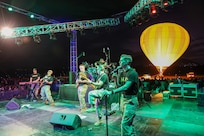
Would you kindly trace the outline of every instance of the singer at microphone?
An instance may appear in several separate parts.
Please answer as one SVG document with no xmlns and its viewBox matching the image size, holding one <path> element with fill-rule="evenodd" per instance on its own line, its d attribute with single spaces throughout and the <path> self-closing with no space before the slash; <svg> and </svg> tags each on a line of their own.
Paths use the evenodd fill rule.
<svg viewBox="0 0 204 136">
<path fill-rule="evenodd" d="M 113 70 L 110 74 L 112 74 L 116 72 L 117 71 L 123 67 L 121 66 L 117 66 L 117 68 Z"/>
</svg>

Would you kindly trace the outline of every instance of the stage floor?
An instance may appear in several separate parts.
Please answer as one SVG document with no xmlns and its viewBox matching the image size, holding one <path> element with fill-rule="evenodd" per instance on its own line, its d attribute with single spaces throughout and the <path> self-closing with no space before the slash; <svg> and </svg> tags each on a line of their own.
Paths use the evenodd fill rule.
<svg viewBox="0 0 204 136">
<path fill-rule="evenodd" d="M 100 126 L 96 126 L 92 125 L 96 122 L 96 113 L 85 113 L 81 114 L 79 111 L 79 106 L 78 102 L 63 100 L 56 100 L 56 106 L 53 107 L 48 105 L 45 105 L 41 102 L 29 102 L 26 100 L 21 100 L 22 103 L 21 106 L 25 104 L 30 104 L 31 108 L 22 107 L 21 109 L 17 110 L 10 111 L 6 110 L 5 106 L 8 101 L 4 101 L 0 103 L 0 136 L 106 136 L 106 132 L 105 115 L 103 119 L 104 124 Z M 193 99 L 178 99 L 172 98 L 162 101 L 164 102 L 150 102 L 151 108 L 149 108 L 147 104 L 143 104 L 137 111 L 137 115 L 135 119 L 134 124 L 138 136 L 198 136 L 204 134 L 204 107 L 197 106 L 197 100 Z M 54 112 L 57 112 L 69 114 L 71 113 L 79 115 L 82 120 L 82 126 L 74 130 L 54 130 L 52 125 L 50 123 L 50 119 Z M 118 112 L 108 117 L 108 136 L 120 136 L 120 126 L 121 116 L 120 112 Z"/>
</svg>

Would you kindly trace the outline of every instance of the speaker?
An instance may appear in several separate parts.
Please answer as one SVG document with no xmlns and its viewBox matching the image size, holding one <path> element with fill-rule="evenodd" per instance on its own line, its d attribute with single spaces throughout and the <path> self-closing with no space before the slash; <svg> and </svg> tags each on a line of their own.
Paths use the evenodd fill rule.
<svg viewBox="0 0 204 136">
<path fill-rule="evenodd" d="M 70 100 L 77 101 L 78 101 L 78 96 L 77 91 L 76 84 L 62 84 L 64 85 L 60 85 L 59 88 L 59 95 L 60 99 Z"/>
<path fill-rule="evenodd" d="M 204 93 L 198 93 L 197 99 L 198 103 L 198 106 L 204 106 Z"/>
<path fill-rule="evenodd" d="M 17 98 L 12 98 L 6 105 L 6 109 L 9 110 L 16 110 L 21 108 L 20 104 L 21 104 L 20 100 L 16 99 Z"/>
<path fill-rule="evenodd" d="M 81 126 L 81 118 L 76 114 L 72 114 L 60 113 L 54 112 L 56 113 L 53 113 L 52 117 L 51 115 L 50 123 L 53 125 L 54 129 L 67 129 L 72 130 L 76 129 Z"/>
</svg>

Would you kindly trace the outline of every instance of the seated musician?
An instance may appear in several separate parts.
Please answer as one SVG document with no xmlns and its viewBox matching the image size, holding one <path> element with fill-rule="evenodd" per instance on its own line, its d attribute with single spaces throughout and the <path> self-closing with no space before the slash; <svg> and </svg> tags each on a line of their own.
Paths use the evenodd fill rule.
<svg viewBox="0 0 204 136">
<path fill-rule="evenodd" d="M 105 94 L 107 94 L 107 90 L 109 83 L 109 79 L 107 73 L 106 74 L 105 69 L 103 65 L 98 65 L 97 67 L 97 71 L 99 75 L 98 80 L 95 82 L 90 82 L 93 84 L 98 88 L 95 90 L 90 91 L 88 94 L 88 100 L 90 105 L 91 103 L 91 108 L 87 109 L 86 112 L 92 112 L 96 111 L 98 117 L 98 121 L 93 125 L 99 126 L 98 125 L 102 124 L 102 103 L 101 101 Z"/>
<path fill-rule="evenodd" d="M 87 108 L 86 107 L 85 96 L 87 91 L 90 84 L 89 81 L 92 80 L 92 76 L 86 71 L 86 67 L 85 64 L 80 64 L 79 67 L 80 72 L 78 73 L 76 81 L 77 86 L 78 96 L 80 107 L 80 111 L 82 112 L 86 111 Z M 94 89 L 96 87 L 92 85 L 91 87 Z"/>
<path fill-rule="evenodd" d="M 33 72 L 30 77 L 30 83 L 31 85 L 30 90 L 31 88 L 30 94 L 31 100 L 35 100 L 34 99 L 38 100 L 38 96 L 40 85 L 39 84 L 40 78 L 40 74 L 38 73 L 36 68 L 33 68 Z"/>
</svg>

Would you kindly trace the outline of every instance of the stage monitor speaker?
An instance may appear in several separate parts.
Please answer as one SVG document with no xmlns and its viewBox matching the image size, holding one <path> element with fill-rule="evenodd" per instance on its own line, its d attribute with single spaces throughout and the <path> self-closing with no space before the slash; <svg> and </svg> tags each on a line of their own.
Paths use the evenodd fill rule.
<svg viewBox="0 0 204 136">
<path fill-rule="evenodd" d="M 204 93 L 198 93 L 197 102 L 198 100 L 198 106 L 204 106 Z"/>
<path fill-rule="evenodd" d="M 81 118 L 76 114 L 72 114 L 60 113 L 54 112 L 56 113 L 53 113 L 52 117 L 51 115 L 50 123 L 53 125 L 54 129 L 65 129 L 65 130 L 67 129 L 72 130 L 76 129 L 81 126 Z"/>
<path fill-rule="evenodd" d="M 21 103 L 20 100 L 16 99 L 17 98 L 12 98 L 6 105 L 6 109 L 9 110 L 16 110 L 21 108 L 21 104 L 20 106 Z"/>
</svg>

